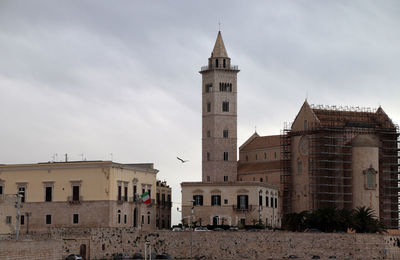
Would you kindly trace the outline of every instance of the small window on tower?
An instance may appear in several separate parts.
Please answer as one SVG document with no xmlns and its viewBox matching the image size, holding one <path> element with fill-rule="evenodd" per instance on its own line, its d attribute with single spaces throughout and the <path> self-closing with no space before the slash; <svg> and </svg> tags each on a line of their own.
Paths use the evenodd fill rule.
<svg viewBox="0 0 400 260">
<path fill-rule="evenodd" d="M 212 84 L 207 84 L 205 87 L 205 92 L 207 92 L 208 93 L 213 91 L 213 87 Z"/>
<path fill-rule="evenodd" d="M 225 112 L 229 112 L 229 102 L 223 102 L 222 105 L 222 111 Z"/>
<path fill-rule="evenodd" d="M 255 158 L 257 161 L 258 159 L 258 155 L 256 153 Z"/>
<path fill-rule="evenodd" d="M 228 176 L 224 176 L 224 182 L 228 182 Z"/>
<path fill-rule="evenodd" d="M 223 130 L 223 138 L 228 138 L 229 133 L 228 130 Z"/>
<path fill-rule="evenodd" d="M 219 61 L 220 60 L 216 59 L 216 68 L 220 67 L 219 66 Z"/>
<path fill-rule="evenodd" d="M 207 161 L 210 161 L 210 153 L 208 151 L 206 157 L 207 155 Z"/>
<path fill-rule="evenodd" d="M 228 152 L 224 152 L 224 161 L 228 161 Z"/>
<path fill-rule="evenodd" d="M 208 130 L 207 133 L 207 137 L 210 137 L 211 135 L 210 130 Z"/>
<path fill-rule="evenodd" d="M 226 66 L 226 61 L 227 60 L 223 59 L 223 68 L 227 67 Z"/>
<path fill-rule="evenodd" d="M 211 112 L 211 104 L 209 101 L 207 104 L 207 112 Z"/>
</svg>

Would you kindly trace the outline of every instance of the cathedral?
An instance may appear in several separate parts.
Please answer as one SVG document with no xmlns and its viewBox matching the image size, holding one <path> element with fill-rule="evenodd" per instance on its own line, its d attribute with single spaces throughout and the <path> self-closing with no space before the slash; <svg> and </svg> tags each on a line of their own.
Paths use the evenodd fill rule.
<svg viewBox="0 0 400 260">
<path fill-rule="evenodd" d="M 305 101 L 293 122 L 285 125 L 281 135 L 260 136 L 255 132 L 239 148 L 239 161 L 237 159 L 237 75 L 239 71 L 238 66 L 232 66 L 220 32 L 219 31 L 216 42 L 207 66 L 201 67 L 202 83 L 202 182 L 182 182 L 182 223 L 195 223 L 199 225 L 219 225 L 224 224 L 237 226 L 261 223 L 270 227 L 280 227 L 285 214 L 294 212 L 311 211 L 326 207 L 347 208 L 352 209 L 363 206 L 370 207 L 387 228 L 399 228 L 399 135 L 398 126 L 394 124 L 381 107 L 375 110 L 367 108 L 312 105 Z"/>
</svg>

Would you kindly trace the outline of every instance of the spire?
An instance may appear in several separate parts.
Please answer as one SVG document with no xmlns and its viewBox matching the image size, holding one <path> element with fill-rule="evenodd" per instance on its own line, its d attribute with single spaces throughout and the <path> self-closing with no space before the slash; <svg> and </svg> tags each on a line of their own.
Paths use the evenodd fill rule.
<svg viewBox="0 0 400 260">
<path fill-rule="evenodd" d="M 212 54 L 211 55 L 212 58 L 228 58 L 227 52 L 225 48 L 221 33 L 221 31 L 219 31 L 217 37 Z"/>
</svg>

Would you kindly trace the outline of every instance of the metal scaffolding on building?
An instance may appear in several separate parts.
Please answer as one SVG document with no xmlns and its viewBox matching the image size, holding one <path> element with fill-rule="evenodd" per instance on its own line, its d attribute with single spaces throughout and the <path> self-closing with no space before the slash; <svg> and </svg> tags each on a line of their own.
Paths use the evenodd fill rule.
<svg viewBox="0 0 400 260">
<path fill-rule="evenodd" d="M 300 131 L 292 130 L 291 124 L 286 123 L 281 134 L 281 151 L 282 155 L 281 170 L 281 183 L 284 214 L 292 212 L 292 200 L 293 192 L 291 144 L 295 136 L 307 136 L 309 141 L 309 153 L 308 158 L 309 162 L 308 178 L 309 192 L 308 197 L 310 211 L 325 207 L 333 206 L 339 208 L 353 208 L 352 139 L 360 134 L 370 134 L 379 137 L 379 215 L 381 220 L 387 228 L 399 228 L 399 206 L 400 148 L 399 131 L 398 126 L 393 123 L 381 109 L 375 110 L 369 108 L 324 106 L 310 106 L 319 119 L 316 123 L 308 124 L 307 129 Z"/>
</svg>

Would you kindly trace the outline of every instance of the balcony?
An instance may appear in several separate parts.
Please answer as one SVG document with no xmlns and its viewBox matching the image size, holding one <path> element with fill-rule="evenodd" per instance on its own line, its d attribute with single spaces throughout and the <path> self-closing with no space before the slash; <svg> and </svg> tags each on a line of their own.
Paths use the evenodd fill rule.
<svg viewBox="0 0 400 260">
<path fill-rule="evenodd" d="M 78 200 L 72 196 L 68 196 L 67 199 L 70 204 L 81 204 L 82 200 L 83 202 L 83 197 L 81 196 L 79 196 L 79 200 Z"/>
<path fill-rule="evenodd" d="M 224 69 L 235 70 L 239 70 L 238 67 L 238 65 L 231 65 L 233 66 L 229 66 L 229 68 L 221 68 L 223 67 L 219 68 L 213 68 L 216 69 Z M 201 71 L 205 71 L 209 70 L 209 66 L 202 66 L 201 69 Z"/>
<path fill-rule="evenodd" d="M 252 211 L 253 207 L 253 205 L 239 205 L 239 208 L 238 205 L 231 205 L 233 206 L 233 210 L 236 211 Z"/>
</svg>

